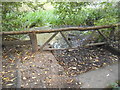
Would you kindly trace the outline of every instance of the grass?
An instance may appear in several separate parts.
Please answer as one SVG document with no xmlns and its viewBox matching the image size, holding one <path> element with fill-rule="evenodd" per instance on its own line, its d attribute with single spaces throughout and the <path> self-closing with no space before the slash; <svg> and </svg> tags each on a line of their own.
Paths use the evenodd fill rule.
<svg viewBox="0 0 120 90">
<path fill-rule="evenodd" d="M 111 88 L 113 90 L 120 90 L 120 81 L 119 80 L 117 81 L 112 83 L 106 88 Z"/>
</svg>

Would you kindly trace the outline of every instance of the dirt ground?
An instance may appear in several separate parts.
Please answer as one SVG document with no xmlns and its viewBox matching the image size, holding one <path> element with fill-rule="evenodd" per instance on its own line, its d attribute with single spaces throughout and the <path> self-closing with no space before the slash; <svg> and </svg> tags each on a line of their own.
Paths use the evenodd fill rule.
<svg viewBox="0 0 120 90">
<path fill-rule="evenodd" d="M 75 50 L 71 49 L 67 50 L 53 52 L 47 51 L 41 52 L 39 51 L 33 54 L 32 52 L 31 54 L 31 48 L 28 46 L 22 46 L 14 47 L 10 46 L 12 47 L 7 47 L 4 49 L 3 50 L 2 60 L 3 68 L 2 76 L 3 84 L 3 88 L 13 88 L 17 87 L 28 88 L 76 88 L 87 87 L 87 83 L 92 83 L 91 86 L 93 85 L 92 80 L 94 80 L 90 78 L 97 76 L 96 75 L 95 73 L 97 73 L 104 72 L 101 76 L 101 80 L 105 73 L 103 70 L 102 72 L 99 68 L 104 66 L 111 65 L 114 63 L 116 63 L 118 61 L 118 57 L 114 55 L 113 55 L 109 52 L 99 48 L 90 48 L 82 49 L 80 48 Z M 91 70 L 96 70 L 94 69 L 98 69 L 98 71 L 91 74 L 87 74 L 84 72 L 87 72 Z M 83 79 L 81 79 L 83 73 L 84 74 L 85 74 Z M 98 81 L 96 77 L 96 81 L 93 82 L 96 83 L 99 81 L 99 79 Z M 114 75 L 112 75 L 113 77 L 114 79 Z M 89 76 L 94 75 L 91 77 Z"/>
<path fill-rule="evenodd" d="M 81 82 L 82 86 L 81 84 L 81 88 L 107 88 L 108 87 L 117 81 L 118 81 L 119 76 L 118 73 L 118 63 L 116 63 L 114 64 L 108 65 L 104 67 L 100 68 L 99 69 L 90 71 L 79 75 L 75 77 L 74 78 L 79 82 Z"/>
<path fill-rule="evenodd" d="M 51 52 L 47 51 L 42 52 L 38 52 L 34 54 L 31 53 L 30 48 L 24 47 L 20 47 L 14 48 L 16 47 L 7 48 L 7 46 L 3 53 L 3 70 L 2 74 L 3 84 L 3 88 L 13 88 L 17 87 L 28 88 L 65 88 L 76 87 L 80 87 L 75 81 L 75 80 L 67 76 L 64 71 L 63 67 L 59 65 L 54 56 Z"/>
</svg>

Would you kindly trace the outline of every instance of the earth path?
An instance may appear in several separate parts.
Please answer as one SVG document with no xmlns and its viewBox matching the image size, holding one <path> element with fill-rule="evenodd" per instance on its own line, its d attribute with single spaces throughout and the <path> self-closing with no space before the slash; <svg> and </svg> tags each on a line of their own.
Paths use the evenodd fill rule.
<svg viewBox="0 0 120 90">
<path fill-rule="evenodd" d="M 119 77 L 118 74 L 119 76 L 118 71 L 118 66 L 119 64 L 118 63 L 114 63 L 114 64 L 109 65 L 105 67 L 100 68 L 96 70 L 87 72 L 79 75 L 74 78 L 77 80 L 77 81 L 82 83 L 82 87 L 80 88 L 105 88 L 109 86 L 111 84 L 116 82 L 119 78 L 117 77 Z"/>
</svg>

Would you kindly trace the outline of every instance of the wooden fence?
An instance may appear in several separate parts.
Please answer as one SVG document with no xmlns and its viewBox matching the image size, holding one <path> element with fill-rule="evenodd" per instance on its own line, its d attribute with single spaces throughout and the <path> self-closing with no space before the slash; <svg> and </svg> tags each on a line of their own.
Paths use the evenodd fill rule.
<svg viewBox="0 0 120 90">
<path fill-rule="evenodd" d="M 64 28 L 56 29 L 42 30 L 38 30 L 24 31 L 14 31 L 4 32 L 0 32 L 0 35 L 17 35 L 24 34 L 28 34 L 30 38 L 30 40 L 22 40 L 8 41 L 3 41 L 2 44 L 5 45 L 22 45 L 31 44 L 32 48 L 33 53 L 34 52 L 38 51 L 38 47 L 36 34 L 47 33 L 55 33 L 40 47 L 40 51 L 41 49 L 42 51 L 45 46 L 46 45 L 59 33 L 60 33 L 66 42 L 69 46 L 71 49 L 72 47 L 72 46 L 66 38 L 63 32 L 66 31 L 86 31 L 97 30 L 101 36 L 102 35 L 106 40 L 109 40 L 105 37 L 107 36 L 105 36 L 101 33 L 100 29 L 109 28 L 113 28 L 119 26 L 120 26 L 120 23 L 116 24 L 110 25 L 99 26 L 85 27 L 74 27 Z M 94 45 L 99 45 L 104 44 L 107 42 L 104 42 L 95 44 Z M 91 45 L 86 45 L 89 46 L 93 45 L 94 44 L 89 44 Z M 47 49 L 50 50 L 54 50 L 52 49 Z"/>
</svg>

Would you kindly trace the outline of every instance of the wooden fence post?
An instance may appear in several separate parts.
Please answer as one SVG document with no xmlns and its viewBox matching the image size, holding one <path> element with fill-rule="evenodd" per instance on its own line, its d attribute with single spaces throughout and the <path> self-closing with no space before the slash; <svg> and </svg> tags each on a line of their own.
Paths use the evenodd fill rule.
<svg viewBox="0 0 120 90">
<path fill-rule="evenodd" d="M 30 33 L 29 36 L 31 41 L 32 47 L 32 52 L 34 52 L 38 51 L 37 39 L 36 34 L 37 33 Z"/>
</svg>

